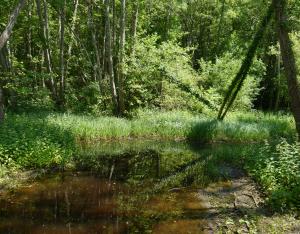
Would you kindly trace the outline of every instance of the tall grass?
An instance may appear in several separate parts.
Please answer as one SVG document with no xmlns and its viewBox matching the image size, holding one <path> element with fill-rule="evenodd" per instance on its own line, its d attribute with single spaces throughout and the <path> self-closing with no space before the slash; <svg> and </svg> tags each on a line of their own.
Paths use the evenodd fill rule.
<svg viewBox="0 0 300 234">
<path fill-rule="evenodd" d="M 91 117 L 71 115 L 62 115 L 56 114 L 48 116 L 47 121 L 70 131 L 80 140 L 116 140 L 132 138 L 167 139 L 174 139 L 189 140 L 205 142 L 227 141 L 236 142 L 253 142 L 282 137 L 290 138 L 296 135 L 294 124 L 292 117 L 287 115 L 278 115 L 258 113 L 236 113 L 229 116 L 229 118 L 222 122 L 217 121 L 212 118 L 202 115 L 196 115 L 186 112 L 154 112 L 148 111 L 140 114 L 131 120 L 112 117 Z"/>
<path fill-rule="evenodd" d="M 186 112 L 161 112 L 145 111 L 138 114 L 133 119 L 127 119 L 112 117 L 94 117 L 70 114 L 48 113 L 35 113 L 18 115 L 16 114 L 9 114 L 5 122 L 0 129 L 0 164 L 9 164 L 13 162 L 26 167 L 49 167 L 57 165 L 63 165 L 69 161 L 70 157 L 78 152 L 78 145 L 83 144 L 92 144 L 98 141 L 116 141 L 132 139 L 179 140 L 187 140 L 199 142 L 255 142 L 261 142 L 267 139 L 273 139 L 282 137 L 291 138 L 296 134 L 293 121 L 291 117 L 286 115 L 277 115 L 258 113 L 239 113 L 231 114 L 227 120 L 223 122 L 219 122 L 210 117 L 202 115 L 196 115 Z"/>
</svg>

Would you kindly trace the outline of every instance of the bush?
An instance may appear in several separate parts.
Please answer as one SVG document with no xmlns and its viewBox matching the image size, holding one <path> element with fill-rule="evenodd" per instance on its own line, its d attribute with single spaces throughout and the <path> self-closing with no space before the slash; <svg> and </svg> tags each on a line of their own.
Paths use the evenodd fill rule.
<svg viewBox="0 0 300 234">
<path fill-rule="evenodd" d="M 127 110 L 132 111 L 141 108 L 150 108 L 158 107 L 167 110 L 172 110 L 176 109 L 197 111 L 198 112 L 203 109 L 203 104 L 187 92 L 183 91 L 170 81 L 167 75 L 171 75 L 179 81 L 190 87 L 196 92 L 203 94 L 203 90 L 197 86 L 198 75 L 193 69 L 191 65 L 191 59 L 187 49 L 183 48 L 171 41 L 160 44 L 157 43 L 158 37 L 156 36 L 142 38 L 136 46 L 135 55 L 128 59 L 126 73 L 126 99 Z"/>
<path fill-rule="evenodd" d="M 265 144 L 261 149 L 259 154 L 250 159 L 251 163 L 247 165 L 249 170 L 259 182 L 269 196 L 269 203 L 276 209 L 284 210 L 291 208 L 300 208 L 300 143 L 288 143 L 286 139 L 282 139 L 281 142 L 274 146 L 267 142 Z"/>
</svg>

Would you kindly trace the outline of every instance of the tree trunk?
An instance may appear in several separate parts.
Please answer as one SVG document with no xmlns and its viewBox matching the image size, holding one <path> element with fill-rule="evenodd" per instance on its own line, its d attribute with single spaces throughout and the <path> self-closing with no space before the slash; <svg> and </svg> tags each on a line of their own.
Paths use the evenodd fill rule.
<svg viewBox="0 0 300 234">
<path fill-rule="evenodd" d="M 131 56 L 134 56 L 135 52 L 135 47 L 137 35 L 138 18 L 139 12 L 139 6 L 138 1 L 140 0 L 136 0 L 135 2 L 133 18 L 132 19 L 131 33 L 132 35 L 132 40 L 131 44 L 132 43 L 130 51 Z"/>
<path fill-rule="evenodd" d="M 263 37 L 265 32 L 268 25 L 271 20 L 274 13 L 274 6 L 276 0 L 273 0 L 273 1 L 269 7 L 267 12 L 261 23 L 257 32 L 249 48 L 245 58 L 239 71 L 234 79 L 231 83 L 228 90 L 220 109 L 218 115 L 218 119 L 222 121 L 225 117 L 230 108 L 234 102 L 238 94 L 241 89 L 249 71 L 251 66 L 257 49 L 259 44 Z"/>
<path fill-rule="evenodd" d="M 47 72 L 50 76 L 50 80 L 45 81 L 46 87 L 50 90 L 52 99 L 55 103 L 57 101 L 57 97 L 56 86 L 54 80 L 52 76 L 52 69 L 50 52 L 49 45 L 49 32 L 47 8 L 46 2 L 44 0 L 44 6 L 43 15 L 42 13 L 41 4 L 40 0 L 36 0 L 37 9 L 37 13 L 39 18 L 40 26 L 41 33 L 40 34 L 43 44 L 44 60 L 46 67 Z M 44 20 L 43 18 L 44 15 Z"/>
<path fill-rule="evenodd" d="M 96 35 L 96 31 L 93 14 L 93 1 L 91 1 L 88 9 L 89 25 L 92 36 L 92 42 L 93 44 L 96 61 L 95 68 L 95 74 L 96 80 L 99 84 L 99 89 L 101 92 L 101 85 L 102 73 L 101 62 L 101 58 Z"/>
<path fill-rule="evenodd" d="M 68 67 L 72 53 L 74 39 L 74 35 L 73 35 L 75 28 L 77 18 L 77 14 L 78 10 L 79 0 L 75 0 L 74 6 L 74 10 L 72 18 L 71 29 L 71 40 L 68 47 L 67 59 L 65 67 L 65 73 L 66 71 L 65 77 L 67 74 Z"/>
<path fill-rule="evenodd" d="M 217 33 L 217 41 L 215 51 L 215 57 L 219 55 L 220 51 L 221 47 L 220 49 L 220 44 L 221 40 L 220 39 L 221 35 L 222 25 L 224 19 L 225 7 L 226 0 L 222 0 L 221 12 L 220 17 Z"/>
<path fill-rule="evenodd" d="M 9 56 L 9 52 L 7 44 L 5 44 L 5 45 L 0 51 L 0 65 L 2 66 L 3 70 L 7 72 L 8 70 L 9 72 L 11 68 L 11 64 Z"/>
<path fill-rule="evenodd" d="M 9 72 L 11 67 L 7 45 L 6 43 L 5 45 L 0 51 L 0 64 L 2 67 L 4 72 Z M 6 84 L 0 80 L 0 124 L 4 121 L 5 115 L 5 103 L 4 90 L 3 86 Z"/>
<path fill-rule="evenodd" d="M 121 9 L 120 28 L 120 49 L 119 68 L 119 113 L 120 115 L 124 115 L 125 108 L 124 97 L 124 66 L 125 60 L 124 62 L 125 56 L 125 51 L 126 31 L 126 0 L 121 0 Z"/>
<path fill-rule="evenodd" d="M 5 116 L 4 103 L 4 94 L 2 85 L 0 83 L 0 125 L 4 120 Z"/>
<path fill-rule="evenodd" d="M 110 17 L 110 0 L 105 0 L 105 7 L 106 31 L 106 46 L 105 44 L 106 50 L 106 57 L 108 68 L 108 73 L 110 81 L 112 99 L 113 103 L 113 108 L 116 115 L 118 108 L 118 100 L 115 82 L 114 76 L 113 63 L 112 51 L 111 44 L 112 46 L 111 36 Z"/>
<path fill-rule="evenodd" d="M 32 67 L 32 29 L 31 24 L 28 25 L 27 42 L 27 53 L 28 63 L 29 67 Z M 30 4 L 32 3 L 28 4 L 28 9 L 27 13 L 28 21 L 31 22 L 32 20 L 32 4 Z"/>
<path fill-rule="evenodd" d="M 20 0 L 17 6 L 10 17 L 9 23 L 7 25 L 5 29 L 1 35 L 0 38 L 0 50 L 2 49 L 10 37 L 10 36 L 12 33 L 13 28 L 17 20 L 18 15 L 19 17 L 20 12 L 25 4 L 26 0 Z"/>
<path fill-rule="evenodd" d="M 66 3 L 65 0 L 63 0 L 62 6 L 60 10 L 60 73 L 59 100 L 59 107 L 62 108 L 64 107 L 65 103 L 65 99 L 64 95 L 65 91 L 65 62 L 64 55 L 65 41 L 64 39 L 65 35 L 65 7 Z"/>
<path fill-rule="evenodd" d="M 288 86 L 288 90 L 290 98 L 291 108 L 292 113 L 294 117 L 296 124 L 296 128 L 300 138 L 300 95 L 299 84 L 297 80 L 297 69 L 294 54 L 292 48 L 292 43 L 289 37 L 289 33 L 287 27 L 287 17 L 285 14 L 286 0 L 276 0 L 275 10 L 276 14 L 276 19 L 278 27 L 278 34 L 283 63 L 285 70 Z"/>
</svg>

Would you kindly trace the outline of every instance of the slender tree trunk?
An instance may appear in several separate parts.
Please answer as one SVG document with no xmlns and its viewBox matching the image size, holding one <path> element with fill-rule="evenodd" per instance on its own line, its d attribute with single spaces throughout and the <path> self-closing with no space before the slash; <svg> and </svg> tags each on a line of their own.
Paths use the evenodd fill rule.
<svg viewBox="0 0 300 234">
<path fill-rule="evenodd" d="M 113 59 L 114 78 L 116 84 L 117 94 L 118 95 L 119 76 L 119 71 L 118 67 L 119 61 L 119 45 L 120 41 L 118 36 L 117 35 L 117 25 L 116 27 L 117 21 L 116 0 L 111 0 L 111 4 L 112 10 L 111 8 L 112 16 L 112 21 L 111 28 L 112 32 L 111 47 L 111 51 Z M 119 110 L 118 111 L 119 113 Z"/>
<path fill-rule="evenodd" d="M 28 53 L 27 55 L 29 67 L 32 67 L 31 61 L 32 59 L 32 31 L 31 24 L 30 22 L 28 26 L 27 41 L 27 53 Z M 28 21 L 31 22 L 32 20 L 32 5 L 33 4 L 29 3 L 28 7 L 27 18 L 28 16 Z"/>
<path fill-rule="evenodd" d="M 124 75 L 125 51 L 126 31 L 126 0 L 121 0 L 121 9 L 120 28 L 120 50 L 119 48 L 120 53 L 119 64 L 119 109 L 120 115 L 124 115 L 125 108 L 124 97 Z"/>
<path fill-rule="evenodd" d="M 138 1 L 140 0 L 136 0 L 134 4 L 134 12 L 132 20 L 131 32 L 132 36 L 132 40 L 131 44 L 132 43 L 130 51 L 131 56 L 134 56 L 135 52 L 135 49 L 137 34 L 138 19 L 139 13 L 139 6 Z"/>
<path fill-rule="evenodd" d="M 282 55 L 278 54 L 277 59 L 277 66 L 278 78 L 277 76 L 278 81 L 277 85 L 276 96 L 274 110 L 277 111 L 278 111 L 279 107 L 280 98 L 280 94 L 281 78 L 281 56 Z"/>
<path fill-rule="evenodd" d="M 46 54 L 47 68 L 49 73 L 50 73 L 54 72 L 52 71 L 51 56 L 50 47 L 49 43 L 50 43 L 49 29 L 48 14 L 48 10 L 47 1 L 45 0 L 43 0 L 43 28 L 45 41 L 46 47 Z M 39 1 L 41 0 L 37 0 Z M 54 82 L 53 83 L 54 85 Z"/>
<path fill-rule="evenodd" d="M 275 0 L 276 4 L 275 7 L 277 26 L 278 24 L 278 34 L 283 63 L 285 70 L 288 86 L 288 90 L 290 98 L 291 108 L 292 113 L 294 117 L 298 134 L 300 138 L 300 95 L 299 84 L 297 78 L 297 69 L 294 54 L 292 48 L 292 43 L 289 37 L 289 33 L 287 27 L 287 17 L 285 13 L 285 8 L 287 3 L 286 0 Z"/>
<path fill-rule="evenodd" d="M 217 35 L 217 42 L 215 50 L 215 56 L 219 56 L 218 55 L 220 51 L 220 44 L 221 40 L 220 39 L 221 35 L 222 25 L 224 19 L 225 7 L 226 0 L 222 0 L 221 12 L 220 17 L 218 28 Z"/>
<path fill-rule="evenodd" d="M 65 104 L 65 99 L 64 95 L 65 91 L 65 58 L 64 60 L 65 53 L 64 55 L 65 41 L 64 39 L 65 35 L 65 7 L 66 3 L 65 0 L 63 0 L 63 2 L 62 6 L 60 10 L 60 75 L 59 98 L 59 102 L 60 108 L 63 108 Z"/>
<path fill-rule="evenodd" d="M 50 91 L 51 92 L 52 100 L 56 102 L 57 102 L 57 97 L 56 86 L 54 80 L 52 76 L 52 69 L 50 52 L 49 45 L 49 36 L 47 7 L 45 0 L 44 2 L 44 6 L 43 15 L 42 12 L 41 4 L 40 0 L 36 0 L 37 10 L 37 12 L 39 19 L 41 31 L 40 35 L 43 43 L 44 60 L 46 67 L 47 72 L 50 76 L 50 79 L 46 81 L 45 79 L 45 84 Z"/>
<path fill-rule="evenodd" d="M 66 64 L 65 67 L 65 71 L 67 74 L 68 67 L 72 53 L 73 46 L 74 40 L 73 32 L 74 32 L 76 24 L 77 16 L 79 1 L 80 0 L 75 0 L 74 6 L 74 10 L 72 18 L 71 29 L 71 40 L 68 47 L 67 58 Z M 67 75 L 66 73 L 65 76 Z"/>
<path fill-rule="evenodd" d="M 7 72 L 8 70 L 9 72 L 11 68 L 11 64 L 9 56 L 8 43 L 6 43 L 4 47 L 0 50 L 0 64 L 3 68 L 3 70 Z"/>
<path fill-rule="evenodd" d="M 112 44 L 114 48 L 117 44 L 116 39 L 116 14 L 117 16 L 116 11 L 116 7 L 115 0 L 111 0 L 112 10 L 112 15 L 113 13 L 112 20 Z"/>
<path fill-rule="evenodd" d="M 18 15 L 19 17 L 20 12 L 25 4 L 26 0 L 20 0 L 17 6 L 13 12 L 10 17 L 10 19 L 5 29 L 1 35 L 0 38 L 0 50 L 1 50 L 9 39 L 12 32 L 14 26 L 17 20 Z"/>
<path fill-rule="evenodd" d="M 4 94 L 3 87 L 0 83 L 0 125 L 4 120 L 5 116 L 4 101 Z"/>
<path fill-rule="evenodd" d="M 95 74 L 96 80 L 99 84 L 99 89 L 101 92 L 101 85 L 102 73 L 101 62 L 101 58 L 96 35 L 96 31 L 93 14 L 93 1 L 91 1 L 89 7 L 88 11 L 89 21 L 89 25 L 92 36 L 92 42 L 93 44 L 96 61 L 95 68 Z"/>
<path fill-rule="evenodd" d="M 110 85 L 113 104 L 114 112 L 117 113 L 118 107 L 118 100 L 115 82 L 114 76 L 113 59 L 112 55 L 112 51 L 111 44 L 112 46 L 111 36 L 110 17 L 110 0 L 105 0 L 105 6 L 106 30 L 106 46 L 105 44 L 106 50 L 106 56 L 108 68 L 108 73 L 110 81 Z"/>
<path fill-rule="evenodd" d="M 10 71 L 10 67 L 11 67 L 9 59 L 9 55 L 7 47 L 7 42 L 4 47 L 0 50 L 0 65 L 1 65 L 4 72 L 6 72 Z M 4 90 L 3 86 L 6 84 L 0 80 L 0 124 L 4 121 L 5 115 L 5 103 Z"/>
</svg>

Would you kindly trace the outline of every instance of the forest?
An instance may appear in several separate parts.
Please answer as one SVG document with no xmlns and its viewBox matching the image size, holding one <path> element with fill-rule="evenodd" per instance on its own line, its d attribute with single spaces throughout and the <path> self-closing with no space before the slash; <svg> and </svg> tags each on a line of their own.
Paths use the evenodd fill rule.
<svg viewBox="0 0 300 234">
<path fill-rule="evenodd" d="M 300 233 L 300 2 L 296 0 L 0 0 L 0 233 Z"/>
</svg>

